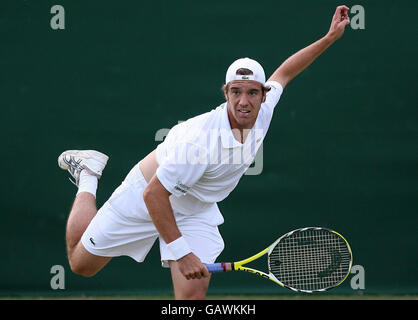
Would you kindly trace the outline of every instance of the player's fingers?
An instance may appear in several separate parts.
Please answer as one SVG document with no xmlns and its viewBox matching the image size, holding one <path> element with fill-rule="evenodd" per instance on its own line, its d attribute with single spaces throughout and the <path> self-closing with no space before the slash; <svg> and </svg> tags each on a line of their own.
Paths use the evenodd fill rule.
<svg viewBox="0 0 418 320">
<path fill-rule="evenodd" d="M 194 270 L 190 271 L 186 276 L 187 281 L 188 280 L 195 279 L 199 279 L 203 276 L 202 275 L 200 270 Z"/>
<path fill-rule="evenodd" d="M 348 16 L 345 20 L 345 24 L 348 25 L 350 23 L 350 19 Z"/>
<path fill-rule="evenodd" d="M 341 16 L 341 18 L 339 24 L 343 24 L 341 25 L 345 26 L 350 23 L 350 19 L 348 15 L 346 16 Z"/>
<path fill-rule="evenodd" d="M 192 279 L 200 279 L 205 278 L 210 276 L 210 274 L 206 267 L 203 267 L 202 269 L 193 273 L 190 273 L 189 278 Z"/>
<path fill-rule="evenodd" d="M 349 16 L 348 13 L 349 9 L 348 8 L 344 8 L 342 13 L 344 17 L 348 17 Z"/>
<path fill-rule="evenodd" d="M 210 276 L 210 274 L 207 268 L 206 267 L 205 265 L 204 268 L 202 270 L 202 276 L 205 277 L 205 278 Z"/>
<path fill-rule="evenodd" d="M 347 13 L 342 13 L 339 20 L 341 20 L 338 22 L 344 22 L 344 24 L 345 26 L 348 22 L 349 24 L 350 19 Z"/>
<path fill-rule="evenodd" d="M 334 16 L 336 18 L 342 20 L 343 17 L 346 16 L 349 9 L 348 7 L 344 6 L 338 6 L 336 9 Z"/>
<path fill-rule="evenodd" d="M 343 5 L 339 6 L 337 6 L 337 11 L 339 12 L 343 12 L 341 11 L 347 12 L 349 9 L 347 6 Z"/>
</svg>

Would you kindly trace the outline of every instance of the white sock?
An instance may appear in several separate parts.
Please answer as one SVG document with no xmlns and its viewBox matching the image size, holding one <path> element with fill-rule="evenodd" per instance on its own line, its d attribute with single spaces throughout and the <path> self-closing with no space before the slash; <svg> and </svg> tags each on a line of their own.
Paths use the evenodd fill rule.
<svg viewBox="0 0 418 320">
<path fill-rule="evenodd" d="M 96 197 L 96 193 L 98 184 L 98 178 L 95 176 L 91 174 L 86 170 L 85 169 L 80 172 L 79 186 L 78 190 L 77 195 L 82 192 L 87 192 L 93 194 L 94 197 Z"/>
</svg>

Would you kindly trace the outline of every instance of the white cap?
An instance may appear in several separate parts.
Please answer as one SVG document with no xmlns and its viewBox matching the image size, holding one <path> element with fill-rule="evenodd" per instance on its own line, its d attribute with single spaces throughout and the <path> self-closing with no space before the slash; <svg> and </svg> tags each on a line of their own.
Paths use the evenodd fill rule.
<svg viewBox="0 0 418 320">
<path fill-rule="evenodd" d="M 229 67 L 227 71 L 226 76 L 225 85 L 232 81 L 237 80 L 249 80 L 256 81 L 264 85 L 265 83 L 265 75 L 263 67 L 256 61 L 252 59 L 248 58 L 242 58 L 233 62 Z M 237 70 L 243 68 L 251 70 L 253 74 L 251 75 L 236 75 Z"/>
</svg>

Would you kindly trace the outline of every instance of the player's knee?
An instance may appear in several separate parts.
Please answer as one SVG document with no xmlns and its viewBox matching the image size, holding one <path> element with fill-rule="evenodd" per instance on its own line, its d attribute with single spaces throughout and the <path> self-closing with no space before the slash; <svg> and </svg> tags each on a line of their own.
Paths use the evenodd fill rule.
<svg viewBox="0 0 418 320">
<path fill-rule="evenodd" d="M 92 277 L 97 274 L 98 270 L 95 270 L 85 264 L 79 262 L 71 261 L 71 258 L 69 261 L 70 267 L 72 272 L 78 275 L 80 275 L 86 277 Z"/>
</svg>

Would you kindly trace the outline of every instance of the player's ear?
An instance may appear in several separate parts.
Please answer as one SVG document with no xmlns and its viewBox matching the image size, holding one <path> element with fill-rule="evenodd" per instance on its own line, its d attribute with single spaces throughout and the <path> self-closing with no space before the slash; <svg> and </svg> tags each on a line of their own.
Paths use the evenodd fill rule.
<svg viewBox="0 0 418 320">
<path fill-rule="evenodd" d="M 228 100 L 228 93 L 227 95 L 228 91 L 228 85 L 223 85 L 222 88 L 223 94 L 224 92 L 224 96 L 226 100 L 227 102 Z"/>
</svg>

